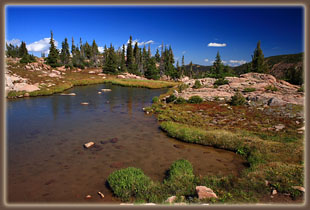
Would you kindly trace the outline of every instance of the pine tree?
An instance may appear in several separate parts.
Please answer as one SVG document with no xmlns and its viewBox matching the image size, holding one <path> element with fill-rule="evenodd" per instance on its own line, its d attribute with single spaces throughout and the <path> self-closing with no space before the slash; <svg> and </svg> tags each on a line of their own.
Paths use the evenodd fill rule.
<svg viewBox="0 0 310 210">
<path fill-rule="evenodd" d="M 161 50 L 161 55 L 159 68 L 160 72 L 160 75 L 161 77 L 164 76 L 165 72 L 165 66 L 164 62 L 165 58 L 164 50 L 163 49 L 164 44 L 162 41 Z"/>
<path fill-rule="evenodd" d="M 267 66 L 264 60 L 264 56 L 261 47 L 261 43 L 262 42 L 258 41 L 256 49 L 254 51 L 254 55 L 252 57 L 252 71 L 255 72 L 262 73 L 266 73 L 267 71 Z"/>
<path fill-rule="evenodd" d="M 73 57 L 76 50 L 76 47 L 74 43 L 74 39 L 72 36 L 72 42 L 71 51 L 72 57 Z"/>
<path fill-rule="evenodd" d="M 213 64 L 213 73 L 217 76 L 215 77 L 221 78 L 223 76 L 223 72 L 224 66 L 220 56 L 219 52 L 218 50 L 216 57 L 216 58 Z"/>
<path fill-rule="evenodd" d="M 160 60 L 160 56 L 158 48 L 156 51 L 155 58 L 156 62 L 158 62 L 159 64 Z"/>
<path fill-rule="evenodd" d="M 85 56 L 83 46 L 82 39 L 80 36 L 80 55 L 84 60 Z"/>
<path fill-rule="evenodd" d="M 70 54 L 68 42 L 67 38 L 65 38 L 65 39 L 62 43 L 62 47 L 60 55 L 60 59 L 62 64 L 65 65 L 69 63 Z"/>
<path fill-rule="evenodd" d="M 58 60 L 59 58 L 59 52 L 56 48 L 54 42 L 53 36 L 53 32 L 51 31 L 50 45 L 49 52 L 46 62 L 48 64 L 53 67 L 55 67 L 59 66 Z"/>
<path fill-rule="evenodd" d="M 149 43 L 148 48 L 148 58 L 151 58 L 152 54 L 151 56 L 151 48 Z"/>
<path fill-rule="evenodd" d="M 21 58 L 28 55 L 28 51 L 26 47 L 26 43 L 22 41 L 20 46 L 19 49 L 18 53 L 18 57 Z"/>
<path fill-rule="evenodd" d="M 192 60 L 189 65 L 189 71 L 188 76 L 191 78 L 193 78 L 193 67 Z"/>
<path fill-rule="evenodd" d="M 121 57 L 120 70 L 122 72 L 126 72 L 127 70 L 126 66 L 125 53 L 125 45 L 123 44 Z"/>
<path fill-rule="evenodd" d="M 14 58 L 19 57 L 19 46 L 15 46 L 10 43 L 9 46 L 6 42 L 6 56 L 8 57 L 12 57 Z"/>
<path fill-rule="evenodd" d="M 91 47 L 91 59 L 95 66 L 97 66 L 98 61 L 98 57 L 99 53 L 98 46 L 95 41 L 94 39 Z"/>
<path fill-rule="evenodd" d="M 182 64 L 181 69 L 181 73 L 180 77 L 183 77 L 185 73 L 185 67 L 184 58 L 184 54 L 182 57 Z"/>
<path fill-rule="evenodd" d="M 133 63 L 136 63 L 137 64 L 139 60 L 139 51 L 138 42 L 136 42 L 133 50 L 133 55 L 134 59 Z"/>
<path fill-rule="evenodd" d="M 117 56 L 114 50 L 114 48 L 111 43 L 109 50 L 108 49 L 106 61 L 103 67 L 103 72 L 106 73 L 113 74 L 117 74 L 118 72 L 118 65 Z"/>
<path fill-rule="evenodd" d="M 145 73 L 145 77 L 149 79 L 153 79 L 156 80 L 160 78 L 159 70 L 156 67 L 156 61 L 154 57 L 153 57 L 149 59 L 148 60 Z"/>
<path fill-rule="evenodd" d="M 132 41 L 132 37 L 131 35 L 127 46 L 127 54 L 126 52 L 127 58 L 127 62 L 126 60 L 127 67 L 129 72 L 132 72 L 133 56 Z"/>
</svg>

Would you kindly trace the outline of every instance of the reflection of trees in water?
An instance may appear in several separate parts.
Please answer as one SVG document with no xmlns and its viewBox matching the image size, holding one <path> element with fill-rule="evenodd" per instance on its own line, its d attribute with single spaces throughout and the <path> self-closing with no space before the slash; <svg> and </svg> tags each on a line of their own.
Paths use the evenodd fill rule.
<svg viewBox="0 0 310 210">
<path fill-rule="evenodd" d="M 58 111 L 59 107 L 59 98 L 58 96 L 54 97 L 52 95 L 51 103 L 52 105 L 52 109 L 54 120 L 57 119 L 58 112 L 59 110 Z"/>
</svg>

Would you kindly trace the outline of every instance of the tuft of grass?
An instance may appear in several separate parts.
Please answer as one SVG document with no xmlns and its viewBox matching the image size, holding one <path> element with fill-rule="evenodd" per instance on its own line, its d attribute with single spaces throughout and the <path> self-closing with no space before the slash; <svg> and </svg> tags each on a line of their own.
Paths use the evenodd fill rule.
<svg viewBox="0 0 310 210">
<path fill-rule="evenodd" d="M 252 92 L 256 91 L 256 88 L 245 88 L 244 87 L 243 92 Z"/>
<path fill-rule="evenodd" d="M 167 99 L 166 97 L 166 103 L 170 103 L 175 101 L 177 98 L 175 95 L 171 94 Z"/>
<path fill-rule="evenodd" d="M 224 78 L 220 78 L 216 80 L 213 85 L 215 86 L 213 87 L 217 87 L 222 85 L 229 84 L 229 81 Z"/>
<path fill-rule="evenodd" d="M 178 84 L 179 83 L 173 82 L 164 81 L 154 80 L 147 80 L 129 79 L 120 79 L 114 78 L 116 79 L 108 79 L 104 80 L 104 83 L 110 83 L 116 85 L 124 86 L 129 87 L 141 87 L 153 89 L 166 88 L 172 87 Z"/>
<path fill-rule="evenodd" d="M 274 86 L 270 85 L 269 85 L 265 87 L 265 90 L 269 91 L 268 90 L 273 92 L 278 91 L 278 88 Z"/>
<path fill-rule="evenodd" d="M 152 103 L 158 103 L 159 102 L 159 98 L 160 97 L 156 96 L 152 98 Z"/>
<path fill-rule="evenodd" d="M 187 100 L 181 97 L 179 97 L 173 102 L 176 104 L 183 104 L 187 103 Z"/>
</svg>

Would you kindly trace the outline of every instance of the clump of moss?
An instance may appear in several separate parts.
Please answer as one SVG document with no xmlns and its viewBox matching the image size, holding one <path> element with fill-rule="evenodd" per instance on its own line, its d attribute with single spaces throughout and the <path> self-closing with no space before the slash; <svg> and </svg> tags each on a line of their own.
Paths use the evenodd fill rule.
<svg viewBox="0 0 310 210">
<path fill-rule="evenodd" d="M 256 91 L 256 88 L 244 88 L 243 92 L 252 92 Z"/>
<path fill-rule="evenodd" d="M 159 101 L 159 97 L 156 96 L 152 98 L 152 103 L 158 103 Z"/>
</svg>

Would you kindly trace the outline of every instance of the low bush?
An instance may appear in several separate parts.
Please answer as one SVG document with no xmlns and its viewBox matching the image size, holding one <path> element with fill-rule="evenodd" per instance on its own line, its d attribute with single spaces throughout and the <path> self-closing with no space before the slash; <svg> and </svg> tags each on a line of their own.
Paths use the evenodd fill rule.
<svg viewBox="0 0 310 210">
<path fill-rule="evenodd" d="M 213 87 L 216 87 L 227 84 L 230 82 L 224 78 L 220 78 L 216 80 L 213 85 L 215 86 Z"/>
<path fill-rule="evenodd" d="M 183 104 L 187 103 L 187 100 L 183 99 L 185 98 L 179 97 L 173 102 L 176 104 Z"/>
<path fill-rule="evenodd" d="M 159 101 L 159 97 L 156 96 L 152 98 L 152 103 L 158 103 Z"/>
<path fill-rule="evenodd" d="M 202 85 L 201 84 L 199 80 L 195 80 L 194 86 L 193 87 L 194 89 L 198 89 L 201 88 Z"/>
<path fill-rule="evenodd" d="M 244 105 L 246 103 L 246 99 L 244 97 L 240 92 L 236 92 L 234 96 L 231 97 L 231 102 L 230 100 L 231 105 L 236 106 L 240 105 Z"/>
<path fill-rule="evenodd" d="M 131 198 L 130 197 L 134 196 L 139 199 L 144 198 L 148 190 L 152 183 L 151 179 L 143 173 L 144 172 L 140 169 L 132 167 L 127 168 L 115 171 L 109 175 L 108 180 L 107 178 L 108 183 L 112 190 L 114 194 L 118 197 L 123 201 L 127 201 Z"/>
<path fill-rule="evenodd" d="M 300 85 L 302 86 L 298 89 L 298 92 L 304 92 L 304 85 Z"/>
<path fill-rule="evenodd" d="M 177 90 L 178 88 L 178 92 L 181 92 L 189 87 L 188 85 L 183 83 L 183 84 L 178 85 Z"/>
<path fill-rule="evenodd" d="M 175 101 L 177 98 L 176 96 L 172 94 L 173 95 L 171 95 L 167 98 L 166 99 L 166 103 L 170 103 Z"/>
<path fill-rule="evenodd" d="M 188 101 L 189 103 L 198 104 L 203 102 L 203 99 L 199 96 L 191 96 Z"/>
</svg>

